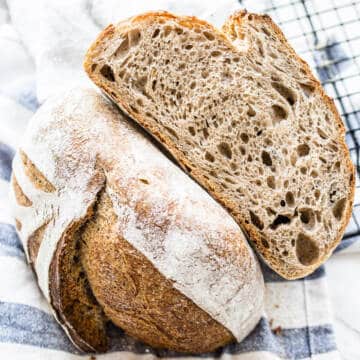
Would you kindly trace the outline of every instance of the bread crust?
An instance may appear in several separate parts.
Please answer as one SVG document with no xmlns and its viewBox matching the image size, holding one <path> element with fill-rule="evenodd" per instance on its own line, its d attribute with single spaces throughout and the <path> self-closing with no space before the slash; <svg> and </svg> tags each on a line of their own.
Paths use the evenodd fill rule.
<svg viewBox="0 0 360 360">
<path fill-rule="evenodd" d="M 196 305 L 179 291 L 173 287 L 172 281 L 165 278 L 151 263 L 146 257 L 115 231 L 118 221 L 109 195 L 104 190 L 97 200 L 95 213 L 81 230 L 81 247 L 80 252 L 83 265 L 95 296 L 108 318 L 130 335 L 156 348 L 168 348 L 181 352 L 208 352 L 235 340 L 232 334 L 203 310 Z M 144 216 L 147 210 L 142 208 Z M 113 279 L 111 283 L 107 280 L 111 277 Z"/>
<path fill-rule="evenodd" d="M 251 331 L 261 316 L 264 287 L 262 275 L 257 262 L 242 233 L 232 219 L 204 192 L 134 129 L 120 113 L 105 99 L 93 90 L 74 89 L 68 93 L 47 103 L 30 123 L 24 143 L 22 161 L 18 153 L 14 163 L 14 176 L 20 181 L 13 184 L 15 216 L 23 224 L 18 230 L 25 247 L 30 253 L 30 262 L 34 264 L 41 288 L 51 305 L 57 319 L 76 346 L 87 352 L 104 352 L 107 348 L 106 322 L 112 321 L 133 336 L 155 347 L 194 353 L 211 351 L 234 340 L 234 335 L 244 337 Z M 16 191 L 24 195 L 32 204 L 27 206 L 16 198 Z M 135 281 L 138 291 L 134 294 L 131 279 Z M 127 263 L 128 267 L 120 268 L 117 261 Z M 145 273 L 138 272 L 140 266 Z"/>
<path fill-rule="evenodd" d="M 241 11 L 230 18 L 224 26 L 225 34 L 217 30 L 207 23 L 194 17 L 181 17 L 165 12 L 150 12 L 130 19 L 115 26 L 111 25 L 100 34 L 88 51 L 84 61 L 84 68 L 91 80 L 105 92 L 111 99 L 117 103 L 122 110 L 138 123 L 167 149 L 176 160 L 181 167 L 185 171 L 216 199 L 221 205 L 225 207 L 247 234 L 257 250 L 268 264 L 285 279 L 295 279 L 303 277 L 311 273 L 327 259 L 340 241 L 351 215 L 355 183 L 354 168 L 349 155 L 349 151 L 345 143 L 344 136 L 345 130 L 333 100 L 326 95 L 319 82 L 312 74 L 306 62 L 300 58 L 290 46 L 281 31 L 267 15 L 249 14 L 245 11 Z M 285 48 L 301 63 L 307 75 L 311 78 L 324 101 L 335 116 L 339 132 L 339 138 L 347 168 L 350 175 L 350 190 L 346 212 L 342 219 L 342 225 L 337 235 L 322 256 L 318 258 L 316 262 L 307 266 L 291 266 L 280 259 L 271 257 L 270 251 L 262 243 L 262 237 L 255 226 L 247 223 L 237 210 L 237 204 L 228 197 L 222 195 L 221 188 L 200 170 L 192 165 L 189 160 L 176 146 L 171 138 L 139 113 L 134 111 L 125 100 L 115 92 L 113 86 L 95 74 L 91 68 L 96 58 L 102 50 L 105 43 L 109 43 L 115 37 L 125 35 L 133 29 L 144 28 L 150 23 L 155 22 L 160 23 L 169 19 L 181 25 L 191 28 L 208 28 L 216 38 L 221 39 L 236 52 L 237 49 L 227 36 L 234 25 L 240 24 L 245 15 L 251 15 L 259 21 L 265 21 L 278 35 Z"/>
</svg>

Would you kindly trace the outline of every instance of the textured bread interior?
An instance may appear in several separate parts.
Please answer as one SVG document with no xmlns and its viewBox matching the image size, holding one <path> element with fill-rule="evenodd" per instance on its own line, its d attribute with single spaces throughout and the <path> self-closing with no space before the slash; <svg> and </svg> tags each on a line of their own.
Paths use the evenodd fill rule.
<svg viewBox="0 0 360 360">
<path fill-rule="evenodd" d="M 104 191 L 100 196 L 96 208 L 96 213 L 82 230 L 80 254 L 87 276 L 95 296 L 101 305 L 107 317 L 129 334 L 147 343 L 156 348 L 170 348 L 178 351 L 189 352 L 201 352 L 213 350 L 234 340 L 232 334 L 210 316 L 172 286 L 172 281 L 166 279 L 150 262 L 147 258 L 126 241 L 117 231 L 117 217 L 113 210 L 111 200 Z"/>
<path fill-rule="evenodd" d="M 320 85 L 310 72 L 308 67 L 292 50 L 275 24 L 267 17 L 242 12 L 230 19 L 224 27 L 229 39 L 209 25 L 194 18 L 178 17 L 165 13 L 150 13 L 105 29 L 89 50 L 84 65 L 89 76 L 100 87 L 126 112 L 162 143 L 172 154 L 183 168 L 229 210 L 232 215 L 247 233 L 258 251 L 273 269 L 286 278 L 298 278 L 310 273 L 326 259 L 339 241 L 350 216 L 354 189 L 353 167 L 344 140 L 344 129 L 333 103 L 324 93 Z"/>
</svg>

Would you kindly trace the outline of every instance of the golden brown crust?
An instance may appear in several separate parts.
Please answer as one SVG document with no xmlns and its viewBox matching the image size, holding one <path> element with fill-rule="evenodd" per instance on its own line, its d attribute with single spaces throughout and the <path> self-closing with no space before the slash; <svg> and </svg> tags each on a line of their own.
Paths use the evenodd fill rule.
<svg viewBox="0 0 360 360">
<path fill-rule="evenodd" d="M 105 352 L 107 345 L 105 325 L 107 318 L 127 332 L 128 334 L 157 348 L 170 348 L 178 351 L 194 353 L 211 351 L 234 340 L 231 333 L 173 287 L 171 281 L 165 279 L 144 256 L 113 230 L 117 225 L 117 218 L 112 209 L 111 201 L 106 193 L 102 191 L 94 206 L 80 223 L 74 223 L 67 229 L 58 245 L 50 270 L 50 284 L 52 304 L 56 310 L 59 321 L 65 325 L 76 345 L 85 351 Z M 109 278 L 113 279 L 110 283 Z"/>
<path fill-rule="evenodd" d="M 26 175 L 35 187 L 40 190 L 47 192 L 52 192 L 56 190 L 52 185 L 36 167 L 30 160 L 22 150 L 20 150 L 19 154 L 23 164 L 24 171 Z M 33 269 L 36 261 L 37 256 L 43 237 L 45 231 L 49 221 L 45 223 L 37 229 L 29 236 L 27 244 L 27 248 L 29 256 L 29 262 Z M 20 205 L 27 206 L 32 206 L 32 202 L 25 196 L 16 179 L 15 175 L 13 175 L 13 184 L 15 196 Z M 19 232 L 22 226 L 21 222 L 18 220 L 16 220 L 16 227 Z"/>
<path fill-rule="evenodd" d="M 156 348 L 170 348 L 178 351 L 195 353 L 211 351 L 234 340 L 232 334 L 186 297 L 173 287 L 172 282 L 168 280 L 152 265 L 148 259 L 117 233 L 116 228 L 118 220 L 112 208 L 112 203 L 105 191 L 98 199 L 95 216 L 82 228 L 81 237 L 81 258 L 89 281 L 95 296 L 103 308 L 106 315 L 117 325 L 123 329 L 130 335 L 143 341 Z"/>
<path fill-rule="evenodd" d="M 212 181 L 204 176 L 201 171 L 193 167 L 183 153 L 174 146 L 173 140 L 164 132 L 160 131 L 145 118 L 131 108 L 124 100 L 117 96 L 107 82 L 96 76 L 91 69 L 93 59 L 101 48 L 103 41 L 108 40 L 117 33 L 125 33 L 134 27 L 142 26 L 146 22 L 170 18 L 176 22 L 185 24 L 192 27 L 206 26 L 220 38 L 224 39 L 230 47 L 236 50 L 227 37 L 205 22 L 195 18 L 185 18 L 166 13 L 147 13 L 133 18 L 115 27 L 111 25 L 101 33 L 87 53 L 84 63 L 85 70 L 94 83 L 98 86 L 119 105 L 122 110 L 135 120 L 162 144 L 163 144 L 184 170 L 203 187 L 222 205 L 226 208 L 247 233 L 261 254 L 274 270 L 286 279 L 294 279 L 306 276 L 312 272 L 331 255 L 332 251 L 340 241 L 351 215 L 351 206 L 348 206 L 346 213 L 342 221 L 342 225 L 335 240 L 324 255 L 312 266 L 288 269 L 284 261 L 272 257 L 267 247 L 263 245 L 264 241 L 256 227 L 246 222 L 237 210 L 237 205 L 230 199 L 221 195 L 221 189 Z M 242 19 L 245 15 L 250 16 L 260 21 L 264 21 L 272 27 L 285 47 L 303 66 L 305 72 L 311 79 L 320 93 L 324 101 L 329 107 L 335 116 L 340 135 L 339 141 L 343 150 L 347 168 L 350 174 L 349 180 L 351 189 L 349 198 L 351 205 L 353 201 L 355 180 L 354 169 L 344 137 L 344 127 L 333 101 L 326 95 L 319 82 L 312 74 L 308 65 L 295 52 L 290 46 L 279 28 L 274 24 L 268 15 L 247 14 L 245 10 L 232 16 L 224 26 L 224 30 L 230 32 L 235 23 L 240 24 Z"/>
<path fill-rule="evenodd" d="M 22 206 L 28 207 L 32 206 L 32 201 L 25 195 L 23 191 L 19 185 L 15 175 L 12 175 L 12 184 L 15 196 L 15 198 L 18 204 Z"/>
<path fill-rule="evenodd" d="M 35 264 L 38 253 L 44 234 L 44 233 L 49 222 L 46 222 L 41 226 L 33 232 L 33 234 L 29 236 L 28 241 L 28 247 L 29 261 L 32 266 Z"/>
<path fill-rule="evenodd" d="M 22 223 L 17 219 L 15 219 L 15 225 L 17 230 L 20 231 L 21 231 L 22 225 Z"/>
<path fill-rule="evenodd" d="M 53 192 L 56 190 L 55 188 L 44 176 L 37 168 L 22 150 L 19 151 L 19 152 L 21 160 L 22 160 L 25 174 L 27 175 L 36 188 L 45 192 Z"/>
<path fill-rule="evenodd" d="M 156 11 L 152 12 L 147 12 L 143 14 L 138 15 L 128 20 L 127 24 L 134 25 L 144 23 L 158 23 L 156 22 L 162 23 L 163 20 L 172 19 L 180 25 L 192 29 L 199 27 L 197 26 L 202 26 L 212 31 L 214 30 L 213 26 L 206 21 L 200 19 L 194 16 L 178 16 L 173 14 L 166 11 Z M 218 36 L 224 39 L 227 39 L 223 34 L 219 32 Z M 119 23 L 123 26 L 125 24 Z"/>
</svg>

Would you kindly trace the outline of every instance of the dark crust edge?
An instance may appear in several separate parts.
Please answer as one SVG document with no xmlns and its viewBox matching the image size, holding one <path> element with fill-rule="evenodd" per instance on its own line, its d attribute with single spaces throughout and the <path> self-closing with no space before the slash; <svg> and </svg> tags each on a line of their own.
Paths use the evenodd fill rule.
<svg viewBox="0 0 360 360">
<path fill-rule="evenodd" d="M 90 204 L 84 217 L 80 220 L 71 222 L 64 231 L 61 237 L 57 243 L 55 251 L 52 257 L 49 269 L 49 294 L 51 307 L 57 320 L 64 330 L 73 344 L 80 350 L 87 353 L 99 353 L 106 352 L 107 349 L 98 349 L 84 340 L 77 332 L 75 328 L 72 326 L 71 322 L 67 320 L 61 309 L 61 305 L 60 280 L 58 273 L 59 271 L 59 264 L 60 256 L 64 247 L 66 246 L 66 238 L 69 233 L 76 233 L 86 222 L 93 214 L 93 209 L 95 202 Z"/>
</svg>

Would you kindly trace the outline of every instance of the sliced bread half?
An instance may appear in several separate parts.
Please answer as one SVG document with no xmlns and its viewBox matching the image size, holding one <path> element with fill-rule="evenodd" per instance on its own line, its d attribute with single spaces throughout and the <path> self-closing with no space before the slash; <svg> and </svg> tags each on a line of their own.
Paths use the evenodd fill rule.
<svg viewBox="0 0 360 360">
<path fill-rule="evenodd" d="M 354 190 L 354 170 L 344 139 L 344 127 L 332 100 L 325 93 L 305 62 L 297 56 L 278 27 L 268 17 L 240 12 L 231 17 L 225 25 L 223 34 L 209 24 L 194 17 L 180 17 L 164 12 L 145 13 L 105 29 L 88 51 L 84 65 L 89 77 L 100 87 L 127 113 L 165 146 L 185 170 L 206 189 L 228 210 L 249 236 L 254 246 L 270 266 L 285 278 L 293 279 L 305 276 L 315 270 L 331 253 L 340 240 L 351 213 Z"/>
</svg>

